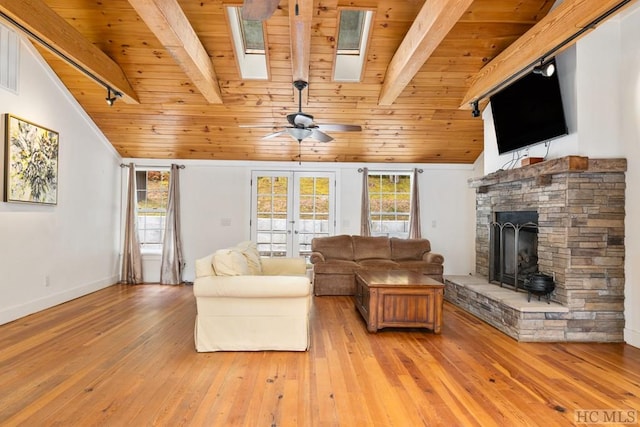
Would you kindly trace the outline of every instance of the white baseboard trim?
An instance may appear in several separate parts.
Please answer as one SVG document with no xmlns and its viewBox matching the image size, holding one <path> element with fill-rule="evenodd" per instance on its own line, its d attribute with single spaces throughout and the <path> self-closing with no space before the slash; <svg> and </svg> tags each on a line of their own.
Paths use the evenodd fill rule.
<svg viewBox="0 0 640 427">
<path fill-rule="evenodd" d="M 50 295 L 21 304 L 5 308 L 0 310 L 0 325 L 11 322 L 26 316 L 69 301 L 107 287 L 119 282 L 119 276 L 114 276 L 66 290 L 56 294 Z"/>
<path fill-rule="evenodd" d="M 635 347 L 640 348 L 640 331 L 633 330 L 625 327 L 624 332 L 624 338 L 626 343 L 630 345 Z"/>
</svg>

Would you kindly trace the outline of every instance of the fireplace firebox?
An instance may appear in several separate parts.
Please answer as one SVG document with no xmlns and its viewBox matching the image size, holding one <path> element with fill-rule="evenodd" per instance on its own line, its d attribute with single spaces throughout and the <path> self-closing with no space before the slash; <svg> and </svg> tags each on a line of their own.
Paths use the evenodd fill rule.
<svg viewBox="0 0 640 427">
<path fill-rule="evenodd" d="M 512 288 L 516 290 L 524 288 L 525 281 L 528 276 L 538 272 L 538 211 L 507 211 L 494 213 L 494 220 L 490 224 L 490 237 L 489 280 L 500 285 Z"/>
</svg>

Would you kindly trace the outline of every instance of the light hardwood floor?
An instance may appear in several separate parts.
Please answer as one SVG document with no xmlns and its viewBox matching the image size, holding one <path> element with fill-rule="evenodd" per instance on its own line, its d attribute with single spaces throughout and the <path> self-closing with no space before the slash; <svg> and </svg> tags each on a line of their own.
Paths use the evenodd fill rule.
<svg viewBox="0 0 640 427">
<path fill-rule="evenodd" d="M 442 335 L 436 335 L 424 330 L 386 330 L 370 335 L 349 297 L 316 297 L 313 303 L 311 349 L 307 352 L 241 352 L 195 353 L 193 342 L 195 303 L 191 287 L 117 285 L 0 327 L 0 425 L 121 426 L 238 426 L 374 426 L 448 426 L 573 425 L 578 410 L 622 410 L 631 417 L 640 406 L 640 349 L 621 344 L 565 344 L 519 343 L 446 302 Z"/>
</svg>

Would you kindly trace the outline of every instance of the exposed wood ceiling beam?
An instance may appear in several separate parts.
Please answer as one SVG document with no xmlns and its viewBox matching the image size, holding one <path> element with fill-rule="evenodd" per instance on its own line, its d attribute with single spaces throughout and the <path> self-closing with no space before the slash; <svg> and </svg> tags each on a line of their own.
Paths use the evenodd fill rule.
<svg viewBox="0 0 640 427">
<path fill-rule="evenodd" d="M 298 0 L 289 2 L 290 33 L 291 39 L 291 54 L 293 81 L 299 80 L 309 82 L 310 55 L 311 37 L 311 23 L 313 15 L 313 0 Z"/>
<path fill-rule="evenodd" d="M 129 2 L 149 28 L 172 56 L 185 73 L 209 103 L 214 104 L 223 103 L 217 78 L 214 70 L 212 61 L 183 11 L 176 0 L 129 0 Z"/>
<path fill-rule="evenodd" d="M 608 11 L 622 3 L 621 0 L 601 0 L 597 1 L 577 0 L 566 0 L 551 11 L 533 27 L 480 70 L 464 98 L 460 109 L 471 109 L 471 102 L 485 97 L 493 91 L 497 89 L 507 80 L 517 76 L 528 70 L 544 55 L 571 38 L 579 31 Z M 576 37 L 550 56 L 552 56 L 574 44 L 580 37 Z"/>
<path fill-rule="evenodd" d="M 401 93 L 468 8 L 474 0 L 431 0 L 425 2 L 423 6 L 393 57 L 388 67 L 378 101 L 378 105 L 391 105 Z"/>
<path fill-rule="evenodd" d="M 29 34 L 30 38 L 58 56 L 63 55 L 66 62 L 72 61 L 101 81 L 122 94 L 123 101 L 129 104 L 139 104 L 138 98 L 119 65 L 93 44 L 83 37 L 81 33 L 73 27 L 40 0 L 21 1 L 9 0 L 0 0 L 0 11 Z"/>
</svg>

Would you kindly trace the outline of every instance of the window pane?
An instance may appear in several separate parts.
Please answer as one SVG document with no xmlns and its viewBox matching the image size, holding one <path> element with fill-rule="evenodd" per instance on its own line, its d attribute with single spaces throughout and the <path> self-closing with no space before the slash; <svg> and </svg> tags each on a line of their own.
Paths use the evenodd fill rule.
<svg viewBox="0 0 640 427">
<path fill-rule="evenodd" d="M 273 198 L 273 212 L 276 213 L 285 213 L 286 215 L 287 209 L 287 197 L 278 196 Z"/>
<path fill-rule="evenodd" d="M 271 177 L 258 177 L 257 180 L 257 190 L 258 194 L 267 194 L 271 193 L 271 186 L 272 184 Z"/>
<path fill-rule="evenodd" d="M 340 14 L 340 24 L 338 38 L 338 51 L 350 50 L 358 54 L 360 48 L 365 11 L 361 10 L 342 10 Z"/>
<path fill-rule="evenodd" d="M 281 194 L 287 195 L 288 193 L 288 178 L 286 177 L 273 177 L 272 186 L 273 184 L 273 193 L 277 194 Z"/>
<path fill-rule="evenodd" d="M 265 50 L 262 22 L 260 21 L 247 20 L 241 19 L 241 27 L 244 45 L 244 51 L 249 54 L 254 53 L 264 54 Z"/>
<path fill-rule="evenodd" d="M 150 170 L 145 171 L 136 171 L 136 193 L 138 200 L 137 212 L 138 218 L 138 232 L 140 243 L 147 249 L 161 249 L 163 238 L 164 228 L 168 198 L 168 191 L 170 175 L 169 171 Z"/>
<path fill-rule="evenodd" d="M 395 175 L 369 175 L 369 182 L 370 212 L 370 217 L 372 225 L 372 234 L 406 237 L 408 232 L 408 219 L 410 208 L 410 200 L 411 178 L 409 174 L 399 174 Z"/>
</svg>

